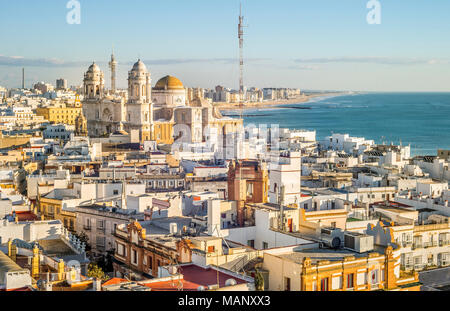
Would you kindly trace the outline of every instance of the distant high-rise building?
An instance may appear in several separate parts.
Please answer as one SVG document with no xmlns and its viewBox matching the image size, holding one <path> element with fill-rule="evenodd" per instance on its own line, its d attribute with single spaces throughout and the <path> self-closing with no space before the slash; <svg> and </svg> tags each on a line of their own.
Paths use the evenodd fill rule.
<svg viewBox="0 0 450 311">
<path fill-rule="evenodd" d="M 67 80 L 62 78 L 57 80 L 56 81 L 56 89 L 67 89 Z"/>
</svg>

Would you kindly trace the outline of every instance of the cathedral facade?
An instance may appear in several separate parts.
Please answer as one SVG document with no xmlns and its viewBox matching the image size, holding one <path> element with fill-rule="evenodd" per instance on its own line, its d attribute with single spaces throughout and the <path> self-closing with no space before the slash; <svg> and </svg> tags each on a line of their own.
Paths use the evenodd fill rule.
<svg viewBox="0 0 450 311">
<path fill-rule="evenodd" d="M 178 136 L 178 127 L 189 131 L 188 142 L 197 143 L 204 142 L 208 134 L 208 129 L 214 128 L 218 135 L 242 132 L 243 128 L 243 120 L 223 117 L 218 110 L 207 101 L 201 98 L 195 98 L 191 101 L 187 101 L 186 90 L 181 81 L 175 77 L 169 76 L 164 77 L 157 82 L 152 89 L 151 76 L 142 60 L 138 60 L 128 74 L 128 91 L 127 96 L 118 96 L 115 91 L 106 92 L 104 82 L 104 75 L 97 64 L 93 63 L 88 69 L 84 76 L 84 90 L 83 113 L 87 123 L 88 136 L 95 137 L 107 136 L 117 131 L 138 132 L 140 141 L 156 141 L 161 144 L 172 144 Z M 115 73 L 113 71 L 111 85 L 115 86 Z"/>
</svg>

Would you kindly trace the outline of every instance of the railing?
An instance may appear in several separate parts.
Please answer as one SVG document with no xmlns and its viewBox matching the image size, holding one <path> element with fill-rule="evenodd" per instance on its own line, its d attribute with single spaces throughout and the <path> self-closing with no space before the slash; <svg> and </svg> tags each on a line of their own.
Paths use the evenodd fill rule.
<svg viewBox="0 0 450 311">
<path fill-rule="evenodd" d="M 401 265 L 401 270 L 412 270 L 414 267 L 414 265 L 410 264 L 403 264 L 405 265 Z"/>
<path fill-rule="evenodd" d="M 442 260 L 438 262 L 438 264 L 440 267 L 444 267 L 450 265 L 450 261 L 442 261 Z"/>
<path fill-rule="evenodd" d="M 89 231 L 91 230 L 91 226 L 89 225 L 84 225 L 83 228 L 84 230 Z"/>
<path fill-rule="evenodd" d="M 105 227 L 97 227 L 97 232 L 101 232 L 105 233 Z"/>
<path fill-rule="evenodd" d="M 446 246 L 450 244 L 450 240 L 440 240 L 439 242 L 439 246 Z"/>
<path fill-rule="evenodd" d="M 423 248 L 423 244 L 421 243 L 413 243 L 412 248 L 412 249 L 416 249 Z"/>
<path fill-rule="evenodd" d="M 420 263 L 422 264 L 415 264 L 414 267 L 415 270 L 421 270 L 425 268 L 426 264 Z"/>
<path fill-rule="evenodd" d="M 438 230 L 449 229 L 450 227 L 450 223 L 443 223 L 439 224 L 435 224 L 423 225 L 419 225 L 414 227 L 414 232 L 422 232 L 427 231 Z"/>
<path fill-rule="evenodd" d="M 409 247 L 413 246 L 413 242 L 411 241 L 404 241 L 401 243 L 402 247 Z"/>
<path fill-rule="evenodd" d="M 438 242 L 436 241 L 434 242 L 428 242 L 424 243 L 424 248 L 435 247 L 439 246 L 438 245 Z"/>
</svg>

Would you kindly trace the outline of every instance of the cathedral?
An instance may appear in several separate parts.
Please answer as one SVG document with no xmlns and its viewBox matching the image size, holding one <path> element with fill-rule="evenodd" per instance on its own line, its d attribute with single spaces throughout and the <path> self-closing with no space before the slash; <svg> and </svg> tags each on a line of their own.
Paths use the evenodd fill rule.
<svg viewBox="0 0 450 311">
<path fill-rule="evenodd" d="M 110 63 L 111 73 L 111 89 L 108 93 L 105 89 L 104 75 L 97 64 L 93 63 L 88 69 L 84 76 L 83 84 L 84 90 L 83 113 L 86 120 L 88 134 L 92 137 L 102 137 L 118 131 L 130 133 L 139 133 L 140 142 L 149 141 L 156 141 L 161 144 L 172 144 L 176 136 L 174 129 L 181 128 L 190 130 L 188 142 L 197 143 L 203 142 L 207 139 L 208 129 L 216 129 L 217 135 L 223 135 L 241 132 L 243 128 L 243 120 L 223 117 L 218 109 L 204 99 L 198 97 L 191 101 L 187 101 L 186 90 L 181 81 L 174 76 L 166 76 L 159 80 L 152 89 L 151 76 L 145 64 L 139 59 L 128 73 L 128 93 L 122 94 L 115 91 L 115 69 L 117 64 L 113 55 Z"/>
</svg>

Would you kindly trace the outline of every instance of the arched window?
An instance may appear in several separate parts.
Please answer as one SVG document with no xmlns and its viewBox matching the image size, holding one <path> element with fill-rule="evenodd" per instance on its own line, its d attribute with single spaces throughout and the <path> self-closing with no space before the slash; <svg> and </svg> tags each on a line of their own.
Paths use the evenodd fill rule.
<svg viewBox="0 0 450 311">
<path fill-rule="evenodd" d="M 135 88 L 136 88 L 136 96 L 139 97 L 139 87 L 137 84 Z"/>
<path fill-rule="evenodd" d="M 146 112 L 145 115 L 145 120 L 147 123 L 148 119 L 148 112 Z"/>
<path fill-rule="evenodd" d="M 142 96 L 145 96 L 146 92 L 145 91 L 145 85 L 143 85 L 142 88 Z"/>
<path fill-rule="evenodd" d="M 96 95 L 100 95 L 100 90 L 99 86 L 96 86 Z"/>
</svg>

